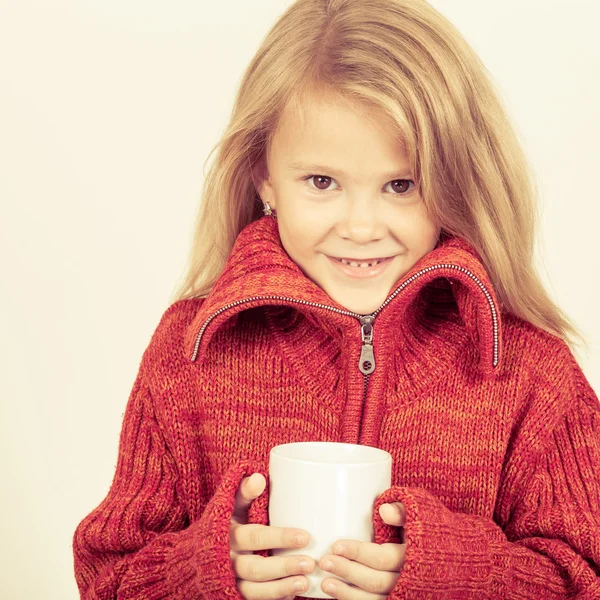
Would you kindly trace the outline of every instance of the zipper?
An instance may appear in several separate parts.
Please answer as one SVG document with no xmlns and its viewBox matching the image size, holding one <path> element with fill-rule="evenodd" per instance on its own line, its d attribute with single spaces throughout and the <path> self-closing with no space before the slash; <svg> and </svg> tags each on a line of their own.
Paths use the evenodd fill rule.
<svg viewBox="0 0 600 600">
<path fill-rule="evenodd" d="M 373 349 L 373 323 L 375 318 L 374 314 L 360 317 L 361 329 L 361 336 L 362 344 L 359 362 L 359 369 L 362 373 L 364 377 L 363 396 L 361 405 L 363 412 L 366 404 L 370 374 L 375 370 L 376 364 Z M 362 415 L 361 420 L 362 423 Z"/>
<path fill-rule="evenodd" d="M 463 267 L 452 264 L 438 264 L 419 270 L 403 283 L 372 315 L 375 316 L 409 285 L 414 281 L 429 272 L 443 268 L 450 269 L 462 272 L 475 282 L 482 291 L 488 303 L 492 317 L 493 328 L 493 358 L 492 363 L 494 368 L 498 365 L 499 357 L 498 311 L 491 294 L 483 282 L 474 274 L 469 270 Z"/>
<path fill-rule="evenodd" d="M 363 344 L 360 353 L 360 358 L 358 362 L 358 367 L 364 376 L 363 395 L 361 407 L 363 412 L 367 403 L 367 394 L 369 390 L 369 379 L 372 373 L 375 369 L 375 355 L 373 352 L 373 321 L 375 321 L 375 314 L 365 316 L 360 318 L 360 336 Z M 360 420 L 362 424 L 362 414 Z"/>
<path fill-rule="evenodd" d="M 251 297 L 228 304 L 211 314 L 203 324 L 197 336 L 191 361 L 195 361 L 203 334 L 212 320 L 224 312 L 239 305 L 258 300 L 277 300 L 325 309 L 340 314 L 354 317 L 360 322 L 362 346 L 359 362 L 359 368 L 365 379 L 365 388 L 364 395 L 366 396 L 369 376 L 375 369 L 375 358 L 373 350 L 373 324 L 376 317 L 383 309 L 409 285 L 416 280 L 429 272 L 440 269 L 450 269 L 459 271 L 465 274 L 473 280 L 483 292 L 489 304 L 493 323 L 493 367 L 497 365 L 499 356 L 498 319 L 496 306 L 490 293 L 481 280 L 466 268 L 451 264 L 439 264 L 419 270 L 408 279 L 388 297 L 380 307 L 370 315 L 362 315 L 349 311 L 341 310 L 324 304 L 305 301 L 287 297 L 272 295 Z"/>
<path fill-rule="evenodd" d="M 236 306 L 250 302 L 261 300 L 278 300 L 302 305 L 315 307 L 325 309 L 340 314 L 353 317 L 359 320 L 364 316 L 353 312 L 341 310 L 327 305 L 300 300 L 283 296 L 269 295 L 265 296 L 256 296 L 237 301 L 226 305 L 217 311 L 211 314 L 204 323 L 197 335 L 191 360 L 196 361 L 198 351 L 202 337 L 206 329 L 212 320 L 224 312 Z"/>
<path fill-rule="evenodd" d="M 370 315 L 366 316 L 360 317 L 362 346 L 359 362 L 359 368 L 363 375 L 368 376 L 375 370 L 375 359 L 373 349 L 373 327 L 374 315 Z"/>
</svg>

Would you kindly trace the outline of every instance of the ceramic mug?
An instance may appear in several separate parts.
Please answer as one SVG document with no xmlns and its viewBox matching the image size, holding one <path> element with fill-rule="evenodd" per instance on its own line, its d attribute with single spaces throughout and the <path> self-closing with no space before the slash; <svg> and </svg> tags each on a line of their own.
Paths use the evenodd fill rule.
<svg viewBox="0 0 600 600">
<path fill-rule="evenodd" d="M 276 446 L 271 449 L 269 460 L 269 522 L 270 526 L 301 528 L 310 534 L 310 545 L 300 549 L 272 549 L 271 555 L 291 555 L 306 554 L 317 561 L 326 554 L 331 553 L 333 544 L 340 539 L 351 539 L 370 542 L 374 542 L 373 507 L 377 497 L 391 486 L 392 457 L 388 452 L 374 447 L 334 442 L 299 442 Z M 317 565 L 313 573 L 307 575 L 311 587 L 301 596 L 312 598 L 332 598 L 321 590 L 321 582 L 327 577 L 343 578 L 321 570 Z"/>
</svg>

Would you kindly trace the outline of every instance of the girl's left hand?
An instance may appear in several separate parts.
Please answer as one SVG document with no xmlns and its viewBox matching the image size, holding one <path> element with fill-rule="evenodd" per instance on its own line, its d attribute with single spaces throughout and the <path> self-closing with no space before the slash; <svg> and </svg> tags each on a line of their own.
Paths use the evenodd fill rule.
<svg viewBox="0 0 600 600">
<path fill-rule="evenodd" d="M 322 590 L 331 596 L 343 600 L 384 600 L 393 589 L 399 577 L 404 563 L 405 551 L 405 544 L 388 543 L 380 544 L 351 540 L 337 540 L 333 547 L 334 554 L 325 555 L 319 561 L 319 568 L 335 574 L 351 582 L 352 586 L 335 578 L 326 578 L 322 583 Z M 385 523 L 392 526 L 405 527 L 405 510 L 402 503 L 397 502 L 390 504 L 384 504 L 380 507 L 379 514 Z M 330 589 L 331 584 L 334 588 Z"/>
</svg>

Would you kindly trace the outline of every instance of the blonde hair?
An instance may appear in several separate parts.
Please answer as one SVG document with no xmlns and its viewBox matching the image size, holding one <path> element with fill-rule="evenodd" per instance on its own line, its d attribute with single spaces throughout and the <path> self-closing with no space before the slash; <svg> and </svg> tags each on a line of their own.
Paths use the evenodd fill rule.
<svg viewBox="0 0 600 600">
<path fill-rule="evenodd" d="M 187 271 L 172 300 L 206 296 L 223 269 L 238 234 L 246 225 L 262 216 L 262 205 L 255 187 L 256 174 L 268 155 L 270 142 L 286 106 L 302 107 L 312 93 L 327 94 L 390 116 L 405 144 L 419 191 L 432 219 L 447 233 L 465 238 L 480 253 L 504 309 L 571 344 L 584 341 L 580 333 L 547 293 L 534 266 L 538 192 L 527 159 L 484 65 L 457 29 L 425 0 L 297 0 L 284 13 L 269 32 L 244 73 L 226 132 L 212 150 L 217 155 L 205 179 Z"/>
</svg>

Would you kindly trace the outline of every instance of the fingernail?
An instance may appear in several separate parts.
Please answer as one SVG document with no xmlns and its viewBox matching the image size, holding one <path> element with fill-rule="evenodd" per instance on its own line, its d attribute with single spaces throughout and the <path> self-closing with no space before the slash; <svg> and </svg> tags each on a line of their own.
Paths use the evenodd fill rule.
<svg viewBox="0 0 600 600">
<path fill-rule="evenodd" d="M 381 509 L 385 506 L 389 507 L 393 512 L 395 516 L 398 516 L 399 515 L 399 511 L 398 507 L 394 504 L 390 504 L 389 503 L 385 504 L 382 504 L 380 508 L 380 515 L 383 519 L 383 517 L 381 514 Z"/>
<path fill-rule="evenodd" d="M 296 534 L 294 538 L 294 540 L 295 544 L 299 546 L 303 546 L 307 544 L 308 540 L 307 541 L 307 536 L 304 534 Z"/>
<path fill-rule="evenodd" d="M 297 591 L 302 591 L 305 589 L 306 585 L 304 580 L 296 580 L 293 585 L 293 589 Z"/>
<path fill-rule="evenodd" d="M 309 572 L 310 570 L 310 564 L 308 560 L 299 560 L 298 565 L 299 569 L 303 572 Z"/>
<path fill-rule="evenodd" d="M 333 549 L 334 554 L 341 555 L 342 555 L 346 552 L 347 548 L 344 544 L 336 544 Z"/>
<path fill-rule="evenodd" d="M 331 593 L 335 592 L 336 588 L 335 584 L 331 583 L 327 583 L 329 584 L 326 584 L 325 589 L 326 592 Z"/>
<path fill-rule="evenodd" d="M 323 570 L 330 571 L 332 571 L 334 566 L 333 562 L 329 560 L 327 560 L 323 565 Z"/>
</svg>

